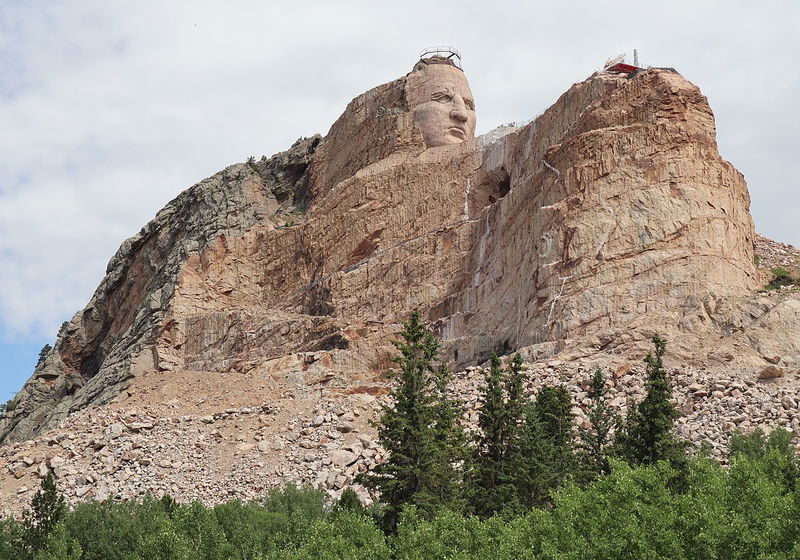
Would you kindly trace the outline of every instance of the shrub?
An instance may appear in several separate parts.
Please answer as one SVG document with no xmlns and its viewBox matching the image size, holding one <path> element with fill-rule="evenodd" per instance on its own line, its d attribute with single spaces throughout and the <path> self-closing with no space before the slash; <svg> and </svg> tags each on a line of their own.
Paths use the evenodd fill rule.
<svg viewBox="0 0 800 560">
<path fill-rule="evenodd" d="M 2 406 L 2 412 L 9 412 L 9 413 L 15 410 L 17 405 L 17 402 L 12 398 L 4 404 Z"/>
<path fill-rule="evenodd" d="M 766 289 L 771 290 L 779 289 L 784 286 L 792 286 L 797 284 L 798 280 L 792 277 L 789 271 L 781 267 L 777 267 L 770 270 L 774 278 L 767 284 Z"/>
<path fill-rule="evenodd" d="M 255 156 L 251 156 L 247 159 L 246 163 L 255 173 L 260 175 L 260 172 L 256 164 Z"/>
<path fill-rule="evenodd" d="M 274 556 L 283 560 L 377 560 L 391 557 L 391 552 L 382 533 L 371 519 L 359 514 L 344 513 L 327 520 L 319 520 L 313 524 L 298 543 Z"/>
<path fill-rule="evenodd" d="M 293 518 L 298 518 L 310 521 L 323 518 L 331 508 L 331 500 L 324 490 L 308 486 L 299 487 L 295 484 L 291 483 L 282 488 L 275 488 L 268 491 L 265 496 L 256 501 L 266 512 L 283 514 Z"/>
<path fill-rule="evenodd" d="M 779 427 L 772 431 L 768 436 L 759 428 L 748 434 L 744 434 L 738 431 L 732 435 L 729 445 L 730 456 L 734 460 L 744 457 L 759 460 L 771 469 L 773 480 L 783 482 L 786 492 L 795 491 L 800 485 L 800 461 L 792 444 L 793 433 Z"/>
</svg>

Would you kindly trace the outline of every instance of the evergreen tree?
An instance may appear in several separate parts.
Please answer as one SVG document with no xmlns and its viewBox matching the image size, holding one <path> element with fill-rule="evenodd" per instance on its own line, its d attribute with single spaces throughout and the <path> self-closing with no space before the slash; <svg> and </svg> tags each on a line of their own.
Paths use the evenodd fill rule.
<svg viewBox="0 0 800 560">
<path fill-rule="evenodd" d="M 459 512 L 464 511 L 466 505 L 463 493 L 463 463 L 467 456 L 467 437 L 460 422 L 464 414 L 462 404 L 448 394 L 448 387 L 452 379 L 452 374 L 446 364 L 441 363 L 433 370 L 432 398 L 432 422 L 430 426 L 432 442 L 430 449 L 431 455 L 428 468 L 424 472 L 426 482 L 423 486 L 426 490 L 420 493 L 418 504 L 422 506 L 422 512 L 434 512 L 444 509 Z"/>
<path fill-rule="evenodd" d="M 383 524 L 387 531 L 395 532 L 401 509 L 407 505 L 415 505 L 420 516 L 429 517 L 444 509 L 459 510 L 463 508 L 459 463 L 464 457 L 464 435 L 458 421 L 462 416 L 460 404 L 446 395 L 446 390 L 451 374 L 443 364 L 437 364 L 440 344 L 421 321 L 419 312 L 414 312 L 401 333 L 402 341 L 392 341 L 402 355 L 393 359 L 400 367 L 391 373 L 398 383 L 390 394 L 390 403 L 382 407 L 380 420 L 376 424 L 379 442 L 387 452 L 387 460 L 359 478 L 371 490 L 380 492 L 380 499 L 385 505 Z"/>
<path fill-rule="evenodd" d="M 619 416 L 610 409 L 607 402 L 607 394 L 606 379 L 601 369 L 597 368 L 594 373 L 589 384 L 588 397 L 591 402 L 588 415 L 588 427 L 580 427 L 578 430 L 581 452 L 579 459 L 582 479 L 588 482 L 600 475 L 609 473 L 608 449 L 611 445 L 611 430 L 621 424 Z"/>
<path fill-rule="evenodd" d="M 574 444 L 574 416 L 571 411 L 571 400 L 565 386 L 545 386 L 540 390 L 534 402 L 529 404 L 526 409 L 525 433 L 523 440 L 523 452 L 526 462 L 525 475 L 521 482 L 524 507 L 544 506 L 549 503 L 552 490 L 560 486 L 574 474 L 575 467 Z"/>
<path fill-rule="evenodd" d="M 334 508 L 334 512 L 338 513 L 365 514 L 365 510 L 356 492 L 351 487 L 347 487 L 342 493 Z"/>
<path fill-rule="evenodd" d="M 630 404 L 623 429 L 619 432 L 615 443 L 620 456 L 632 464 L 641 465 L 651 465 L 660 460 L 667 460 L 680 470 L 686 462 L 686 444 L 677 438 L 674 432 L 674 423 L 679 415 L 677 410 L 671 401 L 672 391 L 663 362 L 666 346 L 666 340 L 655 334 L 652 339 L 656 353 L 649 352 L 644 360 L 646 364 L 646 394 L 642 401 Z"/>
<path fill-rule="evenodd" d="M 525 377 L 521 357 L 517 353 L 503 372 L 498 356 L 493 353 L 489 369 L 483 372 L 485 385 L 481 386 L 481 405 L 478 421 L 480 431 L 476 438 L 476 447 L 472 459 L 468 482 L 472 510 L 481 517 L 487 517 L 500 512 L 510 513 L 519 512 L 521 506 L 519 498 L 520 479 L 524 468 L 521 448 L 525 401 L 523 390 Z"/>
<path fill-rule="evenodd" d="M 36 366 L 38 367 L 46 358 L 48 354 L 52 349 L 52 348 L 49 344 L 45 344 L 40 351 L 38 357 Z"/>
<path fill-rule="evenodd" d="M 31 510 L 27 510 L 23 513 L 22 530 L 22 539 L 24 552 L 30 558 L 47 545 L 48 537 L 53 530 L 66 513 L 66 507 L 64 498 L 57 490 L 53 475 L 50 471 L 42 481 L 41 486 L 32 499 Z"/>
</svg>

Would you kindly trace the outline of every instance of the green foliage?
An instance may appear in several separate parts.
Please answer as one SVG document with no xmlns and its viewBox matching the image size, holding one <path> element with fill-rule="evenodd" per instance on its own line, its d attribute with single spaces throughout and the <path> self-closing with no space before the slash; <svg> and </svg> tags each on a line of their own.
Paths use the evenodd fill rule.
<svg viewBox="0 0 800 560">
<path fill-rule="evenodd" d="M 351 487 L 347 487 L 342 493 L 334 509 L 334 511 L 338 513 L 361 514 L 365 514 L 366 511 L 357 494 Z"/>
<path fill-rule="evenodd" d="M 575 474 L 574 435 L 574 426 L 571 401 L 568 391 L 562 386 L 545 386 L 539 391 L 534 402 L 526 406 L 526 419 L 522 445 L 522 454 L 526 461 L 522 483 L 522 503 L 525 508 L 547 505 L 550 501 L 551 491 L 560 486 Z"/>
<path fill-rule="evenodd" d="M 798 494 L 785 494 L 781 480 L 775 478 L 769 457 L 753 458 L 739 455 L 726 470 L 710 459 L 695 459 L 690 465 L 686 491 L 677 497 L 683 517 L 677 528 L 686 550 L 693 553 L 692 558 L 707 559 L 720 558 L 742 560 L 749 558 L 771 558 L 786 559 L 797 558 L 800 551 L 800 524 Z"/>
<path fill-rule="evenodd" d="M 282 488 L 275 488 L 268 491 L 265 496 L 257 501 L 267 512 L 284 515 L 309 521 L 322 519 L 331 508 L 330 498 L 323 490 L 311 487 L 300 487 L 290 482 L 288 485 Z"/>
<path fill-rule="evenodd" d="M 517 555 L 505 555 L 500 552 L 516 540 L 507 520 L 496 517 L 483 521 L 475 517 L 465 517 L 452 512 L 446 512 L 430 521 L 421 520 L 414 509 L 411 508 L 403 513 L 397 537 L 394 542 L 396 560 L 414 560 L 444 558 L 456 560 L 511 558 L 529 558 L 533 556 Z"/>
<path fill-rule="evenodd" d="M 117 503 L 111 501 L 80 504 L 66 517 L 63 523 L 70 540 L 75 540 L 83 550 L 82 560 L 126 560 L 136 558 L 186 558 L 208 560 L 221 560 L 230 558 L 234 549 L 228 542 L 214 511 L 207 508 L 198 502 L 186 505 L 179 504 L 173 500 L 159 500 L 148 496 L 142 503 L 125 502 Z"/>
<path fill-rule="evenodd" d="M 391 558 L 391 551 L 382 532 L 370 519 L 362 515 L 345 513 L 326 520 L 317 521 L 307 532 L 297 546 L 269 557 L 284 560 L 375 560 Z"/>
<path fill-rule="evenodd" d="M 456 464 L 464 457 L 465 436 L 459 424 L 462 414 L 460 404 L 445 394 L 451 375 L 445 364 L 438 363 L 439 342 L 421 321 L 419 312 L 414 312 L 401 333 L 402 341 L 392 341 L 401 354 L 393 360 L 400 366 L 392 374 L 398 382 L 390 394 L 390 403 L 382 407 L 380 419 L 376 424 L 379 442 L 388 453 L 388 459 L 358 479 L 368 488 L 379 491 L 384 505 L 383 524 L 387 531 L 394 531 L 402 508 L 408 505 L 416 505 L 422 516 L 429 517 L 444 509 L 459 510 L 463 508 L 460 480 L 461 474 Z"/>
<path fill-rule="evenodd" d="M 581 430 L 577 456 L 569 394 L 564 386 L 544 386 L 531 403 L 524 396 L 525 375 L 518 355 L 504 369 L 495 355 L 484 375 L 474 453 L 466 460 L 467 475 L 462 483 L 460 462 L 466 458 L 461 406 L 446 394 L 451 373 L 438 361 L 438 343 L 415 312 L 401 334 L 396 386 L 378 424 L 379 440 L 389 452 L 388 460 L 363 478 L 382 494 L 383 508 L 377 517 L 368 516 L 353 489 L 346 489 L 335 504 L 321 489 L 288 485 L 248 504 L 234 501 L 210 509 L 200 503 L 182 504 L 170 497 L 147 496 L 142 502 L 90 502 L 67 511 L 51 474 L 45 478 L 21 521 L 0 520 L 0 560 L 219 560 L 448 559 L 649 560 L 797 560 L 800 556 L 800 463 L 791 441 L 794 434 L 779 428 L 770 433 L 734 434 L 730 444 L 730 465 L 727 469 L 706 455 L 689 459 L 672 426 L 677 416 L 662 359 L 667 345 L 654 336 L 655 352 L 647 355 L 647 394 L 617 430 L 616 451 L 629 462 L 609 456 L 609 437 L 617 420 L 607 407 L 604 374 L 596 370 L 590 384 L 589 426 Z M 476 516 L 464 516 L 464 491 Z M 397 532 L 387 538 L 382 528 Z"/>
<path fill-rule="evenodd" d="M 201 503 L 196 501 L 187 505 L 178 505 L 170 512 L 165 511 L 170 522 L 163 527 L 162 538 L 171 532 L 181 536 L 174 539 L 176 543 L 180 542 L 180 553 L 187 550 L 191 559 L 206 560 L 226 559 L 232 554 L 233 548 L 227 541 L 223 530 L 213 510 L 209 510 Z M 147 544 L 152 546 L 159 544 L 151 542 Z"/>
<path fill-rule="evenodd" d="M 610 475 L 600 478 L 585 489 L 572 485 L 557 492 L 554 498 L 553 522 L 559 529 L 558 534 L 552 536 L 553 544 L 568 557 L 585 559 L 604 560 L 622 558 L 649 559 L 682 558 L 679 536 L 674 529 L 679 514 L 676 505 L 676 498 L 667 485 L 674 474 L 666 463 L 634 469 L 621 462 L 612 462 Z"/>
<path fill-rule="evenodd" d="M 281 513 L 268 512 L 255 503 L 249 504 L 234 501 L 214 507 L 214 514 L 225 535 L 226 540 L 236 552 L 235 558 L 254 560 L 269 551 L 279 550 L 296 540 L 307 526 L 305 522 L 297 522 L 293 523 L 290 517 Z"/>
<path fill-rule="evenodd" d="M 607 400 L 607 390 L 605 375 L 598 367 L 591 378 L 588 393 L 590 401 L 588 416 L 588 427 L 582 427 L 578 428 L 580 454 L 578 456 L 580 475 L 583 480 L 590 481 L 600 475 L 607 474 L 610 470 L 608 455 L 612 443 L 611 438 L 612 430 L 619 427 L 621 423 L 619 415 L 610 409 Z"/>
<path fill-rule="evenodd" d="M 325 519 L 329 513 L 329 504 L 326 494 L 319 489 L 290 485 L 282 489 L 275 489 L 267 493 L 266 497 L 248 504 L 243 504 L 237 501 L 227 503 L 216 507 L 214 512 L 227 541 L 238 554 L 235 558 L 255 559 L 268 552 L 283 550 L 302 539 L 309 529 L 315 522 Z"/>
<path fill-rule="evenodd" d="M 539 510 L 511 519 L 492 518 L 485 521 L 446 513 L 429 522 L 418 519 L 409 511 L 403 517 L 395 544 L 396 559 L 439 558 L 509 560 L 515 559 L 650 560 L 742 560 L 755 558 L 793 560 L 800 551 L 800 498 L 797 494 L 781 495 L 781 485 L 770 479 L 764 460 L 744 458 L 727 470 L 712 460 L 701 458 L 689 462 L 686 492 L 675 493 L 670 486 L 676 473 L 666 461 L 647 466 L 632 467 L 612 459 L 610 473 L 585 487 L 568 485 L 554 493 L 552 510 Z"/>
<path fill-rule="evenodd" d="M 38 357 L 36 367 L 37 367 L 46 359 L 47 355 L 52 349 L 51 345 L 47 344 L 45 344 L 40 351 Z"/>
<path fill-rule="evenodd" d="M 529 409 L 528 422 L 538 424 L 545 438 L 553 442 L 556 447 L 563 452 L 560 458 L 565 460 L 571 449 L 573 438 L 573 415 L 571 411 L 572 406 L 570 396 L 565 386 L 544 386 L 537 395 L 533 406 Z"/>
<path fill-rule="evenodd" d="M 159 517 L 150 531 L 142 535 L 137 545 L 138 556 L 151 560 L 193 560 L 190 549 L 190 544 L 186 535 L 178 532 L 168 517 Z"/>
<path fill-rule="evenodd" d="M 170 515 L 179 508 L 179 503 L 171 496 L 165 493 L 159 501 L 162 508 L 163 508 L 164 512 Z"/>
<path fill-rule="evenodd" d="M 796 490 L 800 484 L 800 461 L 792 444 L 793 433 L 779 427 L 771 432 L 768 436 L 759 428 L 747 435 L 737 431 L 732 437 L 729 444 L 729 454 L 734 461 L 743 457 L 754 460 L 759 460 L 770 468 L 773 480 L 782 482 L 787 493 Z"/>
<path fill-rule="evenodd" d="M 674 431 L 674 423 L 679 415 L 672 401 L 672 390 L 662 361 L 667 347 L 665 340 L 655 334 L 652 340 L 656 353 L 649 352 L 644 360 L 646 364 L 646 394 L 641 402 L 631 404 L 622 430 L 618 432 L 616 442 L 617 450 L 621 457 L 634 465 L 652 465 L 661 460 L 668 460 L 683 473 L 686 461 L 686 443 L 678 439 Z"/>
<path fill-rule="evenodd" d="M 81 560 L 83 552 L 77 540 L 69 538 L 64 524 L 61 523 L 56 525 L 51 534 L 49 535 L 46 548 L 40 551 L 34 556 L 34 560 Z M 5 556 L 0 556 L 0 558 L 9 558 Z"/>
<path fill-rule="evenodd" d="M 256 165 L 256 161 L 254 156 L 249 156 L 246 162 L 246 163 L 256 174 L 260 174 L 260 172 L 257 166 Z M 262 159 L 263 161 L 263 156 Z"/>
<path fill-rule="evenodd" d="M 777 267 L 770 270 L 773 276 L 772 280 L 764 287 L 769 290 L 774 290 L 779 289 L 784 286 L 792 286 L 800 283 L 800 281 L 792 276 L 789 271 L 781 267 Z"/>
<path fill-rule="evenodd" d="M 182 544 L 170 549 L 170 543 L 165 543 L 175 522 L 165 508 L 167 502 L 148 496 L 140 503 L 128 502 L 116 503 L 110 500 L 100 503 L 86 503 L 78 505 L 63 521 L 68 536 L 78 542 L 83 552 L 82 560 L 125 560 L 142 557 L 141 550 L 157 556 L 165 550 L 173 550 L 178 555 L 182 554 L 185 537 L 180 538 Z M 176 505 L 172 515 L 181 507 Z M 208 558 L 208 556 L 198 556 L 198 558 Z"/>
<path fill-rule="evenodd" d="M 520 354 L 516 354 L 503 372 L 498 355 L 492 354 L 490 368 L 483 372 L 485 384 L 480 388 L 480 409 L 478 419 L 480 431 L 476 438 L 476 446 L 471 460 L 467 481 L 472 511 L 483 518 L 502 512 L 519 512 L 522 508 L 520 497 L 520 484 L 524 474 L 525 464 L 522 452 L 524 413 L 526 400 L 523 390 L 525 375 Z"/>
<path fill-rule="evenodd" d="M 12 518 L 0 519 L 0 558 L 4 559 L 7 558 L 24 558 L 25 554 L 23 550 L 22 531 L 22 526 L 18 521 Z"/>
<path fill-rule="evenodd" d="M 418 494 L 417 504 L 421 510 L 433 513 L 446 509 L 457 511 L 464 511 L 465 501 L 463 495 L 463 472 L 460 466 L 467 456 L 466 449 L 468 440 L 461 424 L 463 417 L 462 403 L 448 395 L 448 386 L 452 379 L 452 374 L 445 364 L 441 363 L 433 370 L 433 383 L 430 434 L 431 438 L 428 448 L 430 455 L 430 461 L 422 471 L 423 486 Z"/>
<path fill-rule="evenodd" d="M 31 508 L 23 513 L 22 528 L 22 538 L 25 557 L 31 557 L 46 546 L 49 535 L 66 513 L 66 507 L 64 498 L 57 490 L 53 475 L 50 471 L 42 481 L 41 489 L 37 491 L 32 499 Z"/>
<path fill-rule="evenodd" d="M 0 408 L 0 412 L 4 413 L 9 412 L 9 413 L 15 410 L 17 405 L 16 401 L 12 398 L 4 404 L 3 404 L 1 410 Z"/>
<path fill-rule="evenodd" d="M 265 498 L 248 504 L 233 501 L 210 509 L 198 502 L 184 504 L 147 497 L 143 502 L 96 502 L 80 504 L 54 525 L 40 550 L 33 553 L 23 545 L 24 523 L 0 519 L 0 558 L 44 560 L 196 560 L 240 560 L 383 559 L 418 560 L 434 558 L 493 560 L 623 560 L 749 560 L 753 559 L 794 560 L 800 557 L 800 491 L 790 488 L 779 475 L 789 459 L 783 434 L 769 437 L 761 434 L 735 437 L 730 468 L 704 456 L 687 461 L 685 490 L 676 493 L 672 484 L 677 472 L 667 460 L 635 467 L 611 458 L 609 473 L 583 486 L 569 483 L 552 492 L 549 507 L 514 516 L 496 516 L 483 520 L 446 510 L 431 518 L 412 505 L 403 510 L 396 537 L 386 537 L 371 517 L 327 505 L 318 489 L 302 488 L 271 492 Z"/>
</svg>

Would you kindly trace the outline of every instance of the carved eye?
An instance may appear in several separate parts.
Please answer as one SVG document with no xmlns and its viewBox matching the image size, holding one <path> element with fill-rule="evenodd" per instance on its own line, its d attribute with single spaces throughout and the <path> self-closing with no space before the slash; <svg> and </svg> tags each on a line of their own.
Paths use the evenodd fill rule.
<svg viewBox="0 0 800 560">
<path fill-rule="evenodd" d="M 453 96 L 447 93 L 434 93 L 432 96 L 432 100 L 442 103 L 448 103 L 453 100 Z"/>
<path fill-rule="evenodd" d="M 464 101 L 466 107 L 470 110 L 474 111 L 475 108 L 474 103 L 472 100 L 466 99 Z"/>
</svg>

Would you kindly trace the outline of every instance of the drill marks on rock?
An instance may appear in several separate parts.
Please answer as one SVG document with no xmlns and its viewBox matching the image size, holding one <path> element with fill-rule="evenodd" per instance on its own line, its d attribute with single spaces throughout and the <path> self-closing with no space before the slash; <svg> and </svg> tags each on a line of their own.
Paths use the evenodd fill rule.
<svg viewBox="0 0 800 560">
<path fill-rule="evenodd" d="M 468 177 L 466 180 L 466 187 L 464 195 L 464 201 L 463 216 L 462 220 L 465 222 L 469 220 L 469 197 L 471 190 L 471 179 Z"/>
</svg>

